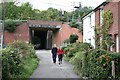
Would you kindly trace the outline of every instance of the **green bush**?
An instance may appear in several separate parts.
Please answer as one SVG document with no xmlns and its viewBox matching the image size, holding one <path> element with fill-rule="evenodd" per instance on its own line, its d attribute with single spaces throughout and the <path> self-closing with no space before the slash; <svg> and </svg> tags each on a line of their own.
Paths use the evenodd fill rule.
<svg viewBox="0 0 120 80">
<path fill-rule="evenodd" d="M 81 52 L 76 52 L 76 55 L 70 59 L 70 62 L 74 65 L 74 69 L 77 74 L 81 74 L 82 72 L 83 65 L 84 61 L 84 52 L 83 51 Z"/>
<path fill-rule="evenodd" d="M 92 79 L 101 79 L 99 80 L 103 79 L 101 80 L 107 80 L 112 78 L 112 73 L 111 72 L 112 68 L 111 61 L 114 60 L 115 60 L 116 64 L 115 62 L 116 66 L 116 78 L 117 80 L 119 76 L 120 77 L 119 73 L 120 75 L 120 69 L 117 67 L 120 67 L 120 63 L 118 63 L 119 61 L 117 60 L 120 60 L 120 54 L 114 54 L 116 53 L 112 54 L 114 53 L 110 54 L 112 53 L 105 51 L 107 50 L 98 49 L 97 50 L 93 50 L 88 56 L 87 62 L 88 66 L 85 67 L 89 69 L 88 70 L 86 73 L 83 74 L 87 74 L 88 77 Z"/>
<path fill-rule="evenodd" d="M 116 79 L 120 80 L 120 53 L 111 53 L 110 55 L 111 61 L 114 60 L 115 62 L 115 67 L 116 71 L 115 69 L 116 74 L 115 72 L 116 76 L 115 74 L 116 78 Z"/>
<path fill-rule="evenodd" d="M 64 49 L 67 59 L 70 59 L 67 61 L 70 61 L 74 66 L 74 68 L 75 72 L 81 75 L 89 78 L 89 80 L 111 80 L 112 78 L 112 65 L 111 61 L 113 61 L 114 59 L 115 63 L 115 69 L 116 75 L 115 73 L 116 77 L 116 80 L 119 80 L 120 78 L 120 53 L 117 53 L 109 52 L 103 49 L 93 49 L 91 45 L 87 43 L 74 43 L 70 45 L 65 48 Z"/>
<path fill-rule="evenodd" d="M 15 31 L 17 26 L 23 23 L 21 22 L 23 21 L 16 21 L 9 19 L 10 20 L 5 20 L 5 30 L 9 31 L 10 32 L 14 32 Z"/>
<path fill-rule="evenodd" d="M 2 72 L 2 76 L 3 74 L 2 79 L 4 80 L 8 80 L 14 78 L 29 78 L 29 77 L 32 73 L 35 68 L 37 67 L 38 63 L 38 59 L 36 55 L 35 56 L 35 51 L 33 46 L 32 45 L 22 41 L 16 41 L 10 44 L 5 48 L 2 50 L 2 55 L 3 63 L 2 68 L 3 66 Z"/>
<path fill-rule="evenodd" d="M 70 42 L 71 43 L 77 42 L 75 41 L 78 40 L 78 35 L 76 34 L 71 34 L 69 38 Z"/>
<path fill-rule="evenodd" d="M 22 74 L 21 73 L 23 63 L 22 62 L 22 57 L 21 59 L 20 55 L 16 54 L 18 53 L 18 50 L 8 47 L 8 48 L 3 49 L 2 54 L 2 62 L 3 60 L 2 65 L 2 76 L 3 74 L 2 78 L 7 80 L 8 79 L 12 78 L 13 77 L 18 77 L 16 75 Z"/>
<path fill-rule="evenodd" d="M 74 28 L 77 28 L 79 26 L 76 22 L 78 21 L 75 20 L 71 20 L 73 21 L 70 21 L 69 25 Z"/>
<path fill-rule="evenodd" d="M 17 41 L 19 40 L 15 41 L 7 46 L 14 48 L 15 48 L 19 51 L 19 55 L 20 53 L 22 57 L 26 57 L 30 56 L 33 57 L 31 56 L 36 57 L 38 56 L 35 55 L 35 51 L 34 48 L 32 44 L 29 44 L 24 41 Z"/>
<path fill-rule="evenodd" d="M 83 43 L 77 42 L 75 43 L 74 43 L 70 45 L 69 45 L 65 48 L 64 49 L 66 56 L 71 58 L 75 56 L 76 54 L 76 52 L 86 51 L 90 49 L 91 48 L 90 44 L 86 43 Z"/>
<path fill-rule="evenodd" d="M 93 50 L 89 55 L 89 57 L 88 62 L 89 60 L 88 65 L 90 67 L 86 67 L 84 68 L 88 68 L 88 72 L 87 73 L 83 73 L 85 74 L 89 77 L 93 79 L 109 79 L 107 78 L 111 77 L 111 75 L 108 71 L 112 70 L 111 69 L 111 66 L 109 65 L 110 63 L 110 59 L 109 55 L 107 51 L 98 49 L 99 50 Z"/>
</svg>

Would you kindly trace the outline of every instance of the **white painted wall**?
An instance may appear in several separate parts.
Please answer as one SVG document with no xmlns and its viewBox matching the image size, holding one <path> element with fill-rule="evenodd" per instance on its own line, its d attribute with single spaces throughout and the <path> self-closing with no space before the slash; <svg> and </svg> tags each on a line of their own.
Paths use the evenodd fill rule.
<svg viewBox="0 0 120 80">
<path fill-rule="evenodd" d="M 91 43 L 92 46 L 95 47 L 95 41 L 94 37 L 95 39 L 95 34 L 94 30 L 95 26 L 95 14 L 96 13 L 92 12 L 90 13 L 86 16 L 83 18 L 83 42 Z"/>
</svg>

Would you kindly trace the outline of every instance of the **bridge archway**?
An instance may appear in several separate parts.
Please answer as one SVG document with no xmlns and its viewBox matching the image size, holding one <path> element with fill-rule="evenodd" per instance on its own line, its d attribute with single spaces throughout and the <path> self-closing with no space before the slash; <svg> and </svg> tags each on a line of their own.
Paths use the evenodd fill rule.
<svg viewBox="0 0 120 80">
<path fill-rule="evenodd" d="M 53 31 L 48 29 L 43 29 L 39 28 L 41 29 L 31 28 L 30 31 L 31 36 L 30 34 L 31 38 L 31 41 L 34 46 L 35 46 L 35 49 L 51 49 L 52 47 L 52 39 Z"/>
<path fill-rule="evenodd" d="M 28 20 L 29 29 L 30 33 L 29 31 L 30 40 L 32 43 L 33 44 L 34 44 L 36 49 L 51 49 L 52 48 L 52 44 L 53 40 L 52 40 L 54 33 L 52 32 L 57 31 L 60 29 L 62 23 L 61 22 L 49 21 L 36 21 L 30 20 L 29 22 Z"/>
</svg>

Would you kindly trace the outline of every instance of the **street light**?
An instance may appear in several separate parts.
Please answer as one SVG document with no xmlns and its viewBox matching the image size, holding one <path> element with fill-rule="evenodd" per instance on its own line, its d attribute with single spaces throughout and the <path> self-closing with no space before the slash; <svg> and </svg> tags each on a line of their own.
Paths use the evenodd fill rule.
<svg viewBox="0 0 120 80">
<path fill-rule="evenodd" d="M 73 7 L 78 9 L 78 22 L 80 22 L 81 21 L 80 16 L 80 12 L 81 6 L 81 2 L 79 2 L 79 6 L 77 6 Z"/>
<path fill-rule="evenodd" d="M 1 38 L 3 39 L 1 39 L 2 45 L 1 45 L 3 48 L 4 44 L 4 29 L 5 23 L 5 19 L 6 7 L 6 0 L 3 0 L 3 14 L 2 27 L 2 34 Z"/>
</svg>

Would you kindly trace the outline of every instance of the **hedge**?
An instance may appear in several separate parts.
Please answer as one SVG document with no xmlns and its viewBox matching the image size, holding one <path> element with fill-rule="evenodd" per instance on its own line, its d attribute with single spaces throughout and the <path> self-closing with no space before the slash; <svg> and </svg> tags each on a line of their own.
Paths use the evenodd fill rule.
<svg viewBox="0 0 120 80">
<path fill-rule="evenodd" d="M 15 78 L 19 80 L 19 78 L 29 78 L 32 73 L 37 66 L 38 64 L 38 59 L 36 55 L 35 56 L 35 51 L 33 46 L 32 45 L 27 43 L 23 41 L 16 41 L 10 44 L 5 48 L 2 50 L 2 79 L 5 80 L 9 80 Z"/>
</svg>

